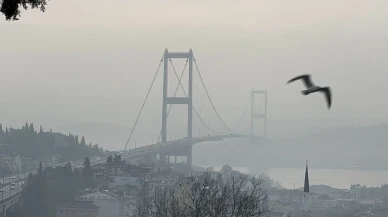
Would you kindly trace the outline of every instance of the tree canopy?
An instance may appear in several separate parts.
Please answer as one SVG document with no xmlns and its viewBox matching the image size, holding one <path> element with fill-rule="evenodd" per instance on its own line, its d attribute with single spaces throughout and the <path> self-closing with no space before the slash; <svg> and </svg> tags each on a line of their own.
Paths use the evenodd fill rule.
<svg viewBox="0 0 388 217">
<path fill-rule="evenodd" d="M 107 166 L 119 166 L 123 165 L 124 161 L 122 160 L 121 155 L 119 155 L 115 154 L 113 158 L 112 155 L 109 155 L 107 158 L 107 162 L 106 160 Z"/>
<path fill-rule="evenodd" d="M 94 146 L 86 145 L 84 136 L 81 138 L 81 142 L 79 142 L 79 137 L 70 133 L 67 135 L 52 132 L 52 130 L 46 131 L 41 127 L 36 131 L 33 124 L 24 123 L 26 125 L 19 129 L 5 127 L 5 131 L 0 123 L 0 127 L 0 149 L 0 153 L 4 154 L 15 155 L 14 157 L 18 154 L 36 160 L 43 160 L 46 156 L 59 155 L 63 161 L 76 160 L 81 159 L 85 157 L 99 155 L 102 150 L 96 143 Z"/>
<path fill-rule="evenodd" d="M 64 166 L 53 168 L 49 167 L 45 169 L 39 168 L 36 175 L 30 173 L 23 194 L 23 203 L 20 215 L 16 215 L 22 217 L 29 217 L 33 216 L 46 217 L 55 216 L 55 211 L 54 206 L 60 203 L 73 200 L 74 197 L 78 195 L 82 188 L 82 179 L 85 179 L 80 171 L 74 168 L 74 171 L 69 163 Z"/>
<path fill-rule="evenodd" d="M 191 217 L 198 216 L 218 217 L 222 216 L 241 217 L 262 217 L 269 211 L 267 191 L 261 187 L 263 180 L 246 176 L 242 174 L 238 175 L 234 174 L 226 180 L 222 180 L 222 177 L 218 178 L 212 178 L 210 172 L 203 175 L 194 177 L 189 177 L 181 182 L 178 186 L 172 188 L 166 187 L 156 190 L 154 195 L 142 199 L 137 205 L 134 217 L 155 217 L 164 216 L 168 217 L 183 216 Z"/>
<path fill-rule="evenodd" d="M 84 160 L 84 167 L 82 173 L 83 179 L 83 183 L 85 188 L 92 187 L 93 187 L 94 183 L 93 182 L 93 171 L 90 162 L 90 160 L 87 156 Z"/>
<path fill-rule="evenodd" d="M 35 9 L 36 8 L 42 11 L 43 12 L 46 10 L 47 0 L 0 0 L 0 12 L 5 15 L 6 20 L 11 21 L 19 20 L 20 15 L 21 13 L 20 9 L 23 8 L 26 10 L 30 7 L 31 9 Z"/>
</svg>

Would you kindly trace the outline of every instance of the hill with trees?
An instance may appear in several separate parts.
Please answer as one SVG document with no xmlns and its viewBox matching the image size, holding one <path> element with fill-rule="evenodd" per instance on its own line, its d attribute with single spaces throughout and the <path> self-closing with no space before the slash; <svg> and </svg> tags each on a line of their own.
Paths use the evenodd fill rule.
<svg viewBox="0 0 388 217">
<path fill-rule="evenodd" d="M 98 155 L 103 151 L 98 144 L 87 144 L 85 138 L 81 137 L 80 141 L 78 135 L 69 134 L 67 135 L 52 132 L 52 130 L 46 131 L 40 126 L 39 130 L 35 130 L 33 123 L 27 123 L 22 128 L 16 129 L 6 127 L 4 130 L 2 125 L 0 123 L 0 153 L 12 155 L 14 156 L 19 154 L 22 156 L 27 157 L 33 160 L 42 160 L 47 156 L 59 155 L 62 160 L 65 161 L 82 159 L 85 157 Z"/>
</svg>

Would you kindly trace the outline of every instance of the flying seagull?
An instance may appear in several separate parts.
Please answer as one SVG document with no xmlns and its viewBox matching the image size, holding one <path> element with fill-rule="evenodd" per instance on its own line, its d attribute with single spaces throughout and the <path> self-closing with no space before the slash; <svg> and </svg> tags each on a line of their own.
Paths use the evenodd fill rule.
<svg viewBox="0 0 388 217">
<path fill-rule="evenodd" d="M 324 93 L 325 95 L 328 108 L 329 109 L 330 109 L 332 101 L 331 91 L 330 87 L 322 87 L 314 85 L 312 82 L 309 74 L 304 74 L 306 75 L 301 75 L 294 78 L 288 81 L 287 84 L 288 84 L 297 80 L 302 79 L 307 89 L 306 90 L 302 90 L 301 93 L 305 95 L 308 95 L 312 93 L 320 91 Z"/>
</svg>

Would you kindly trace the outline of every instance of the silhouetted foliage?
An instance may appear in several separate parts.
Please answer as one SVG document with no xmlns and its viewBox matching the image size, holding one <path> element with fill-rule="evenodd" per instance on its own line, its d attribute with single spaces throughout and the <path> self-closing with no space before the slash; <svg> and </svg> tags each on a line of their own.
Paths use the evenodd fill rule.
<svg viewBox="0 0 388 217">
<path fill-rule="evenodd" d="M 27 10 L 29 6 L 32 9 L 38 8 L 39 9 L 43 12 L 45 11 L 45 7 L 47 4 L 47 0 L 0 0 L 0 7 L 1 5 L 0 12 L 5 15 L 6 20 L 12 21 L 19 20 L 20 15 L 21 11 L 20 12 L 21 7 Z"/>
<path fill-rule="evenodd" d="M 84 167 L 82 172 L 83 182 L 85 188 L 93 187 L 94 186 L 93 179 L 93 171 L 91 167 L 90 160 L 87 156 L 84 161 Z"/>
<path fill-rule="evenodd" d="M 107 165 L 112 165 L 113 161 L 113 158 L 110 154 L 107 158 Z"/>
<path fill-rule="evenodd" d="M 180 183 L 177 188 L 171 188 L 165 187 L 156 191 L 154 195 L 149 198 L 144 198 L 142 202 L 138 204 L 135 215 L 137 217 L 157 217 L 162 216 L 169 217 L 182 216 L 192 217 L 196 216 L 219 217 L 223 216 L 238 217 L 259 217 L 264 216 L 269 210 L 265 205 L 268 199 L 265 189 L 261 188 L 262 180 L 244 175 L 234 175 L 223 181 L 212 178 L 210 174 L 205 174 L 198 177 L 190 177 L 185 181 Z"/>
<path fill-rule="evenodd" d="M 121 156 L 122 155 L 115 155 L 114 158 L 113 163 L 117 165 L 121 164 L 122 163 Z"/>
<path fill-rule="evenodd" d="M 93 147 L 85 146 L 85 139 L 83 136 L 80 144 L 77 135 L 70 134 L 66 135 L 59 133 L 53 133 L 52 130 L 45 132 L 43 128 L 40 125 L 39 132 L 36 132 L 32 123 L 30 124 L 26 123 L 21 129 L 6 128 L 4 131 L 0 123 L 0 145 L 0 153 L 4 153 L 13 154 L 22 152 L 22 155 L 29 158 L 42 161 L 47 156 L 60 155 L 61 159 L 65 161 L 76 160 L 84 158 L 86 156 L 94 156 L 100 154 L 102 150 L 98 147 L 98 143 Z"/>
<path fill-rule="evenodd" d="M 53 168 L 49 167 L 44 170 L 39 169 L 37 175 L 30 174 L 27 180 L 27 184 L 23 192 L 23 203 L 21 215 L 23 217 L 28 217 L 35 216 L 44 217 L 55 216 L 55 211 L 54 206 L 60 203 L 73 200 L 82 188 L 82 179 L 80 171 L 76 169 L 73 170 L 69 162 L 66 166 Z"/>
<path fill-rule="evenodd" d="M 122 160 L 121 155 L 119 155 L 115 154 L 113 158 L 110 154 L 107 158 L 107 166 L 116 166 L 123 165 L 124 161 Z"/>
</svg>

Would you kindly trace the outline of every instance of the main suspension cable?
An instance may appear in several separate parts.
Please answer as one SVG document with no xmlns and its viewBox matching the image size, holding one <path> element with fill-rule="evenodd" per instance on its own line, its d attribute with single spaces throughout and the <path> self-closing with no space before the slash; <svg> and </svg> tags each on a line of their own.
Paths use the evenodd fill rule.
<svg viewBox="0 0 388 217">
<path fill-rule="evenodd" d="M 198 73 L 201 81 L 202 83 L 209 100 L 213 108 L 216 113 L 216 114 L 224 126 L 229 132 L 233 132 L 225 123 L 220 116 L 213 103 L 208 92 L 203 80 L 196 61 L 195 57 L 193 55 L 194 62 Z"/>
<path fill-rule="evenodd" d="M 242 114 L 241 114 L 240 118 L 237 122 L 232 128 L 232 130 L 234 130 L 240 122 L 242 119 L 247 110 L 248 106 L 249 108 L 249 103 L 251 98 L 249 97 L 248 96 L 248 101 L 244 109 Z"/>
<path fill-rule="evenodd" d="M 163 61 L 163 56 L 160 62 L 156 72 L 154 76 L 149 89 L 146 96 L 139 113 L 132 129 L 129 137 L 125 145 L 124 151 L 125 151 L 128 145 L 130 140 L 137 125 L 138 121 L 140 117 L 144 107 L 149 95 L 154 83 L 159 71 L 161 65 Z"/>
</svg>

